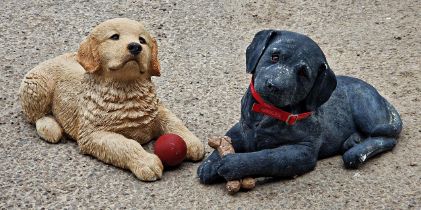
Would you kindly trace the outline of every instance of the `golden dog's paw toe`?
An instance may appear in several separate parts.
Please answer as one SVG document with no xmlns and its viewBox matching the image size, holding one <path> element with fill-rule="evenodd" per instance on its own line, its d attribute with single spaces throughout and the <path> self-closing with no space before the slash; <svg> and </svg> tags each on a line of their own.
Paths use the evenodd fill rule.
<svg viewBox="0 0 421 210">
<path fill-rule="evenodd" d="M 142 167 L 138 169 L 140 170 L 135 171 L 135 174 L 140 180 L 145 181 L 155 181 L 161 178 L 160 177 L 160 176 L 155 173 L 151 168 L 147 167 Z"/>
<path fill-rule="evenodd" d="M 58 123 L 54 118 L 45 116 L 36 121 L 36 128 L 37 132 L 40 137 L 48 142 L 53 143 L 58 143 L 60 139 L 61 139 L 63 134 L 63 130 L 62 129 Z"/>
<path fill-rule="evenodd" d="M 193 142 L 187 145 L 187 153 L 186 158 L 189 160 L 195 161 L 199 161 L 199 160 L 203 159 L 203 158 L 205 154 L 204 145 L 200 142 Z"/>
<path fill-rule="evenodd" d="M 131 170 L 134 173 L 136 177 L 143 181 L 155 181 L 161 178 L 162 176 L 163 171 L 163 167 L 162 163 L 156 155 L 148 155 L 148 157 L 142 158 L 136 162 L 138 163 L 134 165 Z"/>
</svg>

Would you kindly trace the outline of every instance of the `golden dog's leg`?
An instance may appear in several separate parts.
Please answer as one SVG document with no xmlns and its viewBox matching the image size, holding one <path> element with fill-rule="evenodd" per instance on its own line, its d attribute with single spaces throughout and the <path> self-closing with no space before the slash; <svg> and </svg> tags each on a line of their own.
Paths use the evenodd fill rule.
<svg viewBox="0 0 421 210">
<path fill-rule="evenodd" d="M 43 139 L 51 143 L 57 143 L 61 139 L 63 134 L 63 130 L 59 124 L 53 117 L 49 116 L 44 116 L 36 121 L 36 129 L 39 136 Z"/>
<path fill-rule="evenodd" d="M 204 146 L 202 142 L 191 132 L 188 129 L 182 122 L 179 118 L 177 118 L 174 114 L 161 104 L 160 103 L 158 110 L 158 119 L 159 119 L 163 134 L 167 133 L 171 133 L 176 134 L 183 138 L 186 143 L 187 147 L 187 153 L 186 158 L 190 160 L 197 161 L 203 159 L 205 153 L 204 150 Z"/>
<path fill-rule="evenodd" d="M 136 176 L 138 178 L 143 181 L 154 181 L 161 178 L 163 170 L 163 166 L 160 160 L 156 155 L 146 152 L 139 143 L 134 140 L 126 138 L 122 135 L 116 133 L 101 131 L 95 132 L 78 141 L 82 153 L 91 155 L 106 163 L 119 167 L 131 170 Z"/>
<path fill-rule="evenodd" d="M 33 69 L 25 75 L 25 77 L 22 81 L 19 91 L 19 95 L 23 112 L 25 116 L 30 123 L 36 123 L 37 120 L 43 117 L 48 114 L 51 110 L 51 102 L 53 97 L 54 87 L 54 80 L 52 77 L 52 75 L 47 73 L 49 69 L 45 67 L 47 64 L 41 64 Z"/>
<path fill-rule="evenodd" d="M 46 141 L 52 143 L 57 143 L 62 138 L 63 130 L 55 118 L 51 116 L 46 115 L 51 112 L 51 107 L 54 89 L 54 77 L 51 73 L 48 63 L 44 63 L 39 65 L 26 74 L 24 79 L 22 81 L 19 92 L 19 96 L 21 100 L 22 111 L 30 123 L 35 123 L 37 132 L 40 137 Z"/>
</svg>

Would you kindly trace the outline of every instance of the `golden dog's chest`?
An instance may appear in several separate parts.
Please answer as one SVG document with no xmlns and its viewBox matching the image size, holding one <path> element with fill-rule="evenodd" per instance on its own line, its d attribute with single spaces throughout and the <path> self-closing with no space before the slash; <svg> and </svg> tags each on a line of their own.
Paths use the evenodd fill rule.
<svg viewBox="0 0 421 210">
<path fill-rule="evenodd" d="M 158 101 L 152 83 L 148 84 L 143 84 L 136 82 L 122 85 L 114 83 L 98 85 L 97 81 L 91 85 L 91 90 L 83 95 L 81 100 L 82 104 L 82 124 L 86 126 L 95 128 L 95 130 L 104 130 L 119 133 L 127 137 L 138 141 L 141 143 L 145 143 L 154 137 L 155 120 L 158 110 Z M 85 129 L 81 126 L 81 130 Z"/>
</svg>

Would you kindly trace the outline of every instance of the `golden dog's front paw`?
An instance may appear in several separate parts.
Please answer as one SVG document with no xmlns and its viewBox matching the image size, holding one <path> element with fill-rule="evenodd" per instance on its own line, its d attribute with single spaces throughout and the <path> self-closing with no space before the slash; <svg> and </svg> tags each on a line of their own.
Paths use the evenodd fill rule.
<svg viewBox="0 0 421 210">
<path fill-rule="evenodd" d="M 143 181 L 155 181 L 161 178 L 162 177 L 163 169 L 163 165 L 161 161 L 156 155 L 152 154 L 147 154 L 135 160 L 130 166 L 130 170 L 134 173 L 136 177 Z"/>
<path fill-rule="evenodd" d="M 205 154 L 205 152 L 204 145 L 201 143 L 199 139 L 192 141 L 186 141 L 187 147 L 187 153 L 186 157 L 188 160 L 197 161 L 202 160 Z"/>
</svg>

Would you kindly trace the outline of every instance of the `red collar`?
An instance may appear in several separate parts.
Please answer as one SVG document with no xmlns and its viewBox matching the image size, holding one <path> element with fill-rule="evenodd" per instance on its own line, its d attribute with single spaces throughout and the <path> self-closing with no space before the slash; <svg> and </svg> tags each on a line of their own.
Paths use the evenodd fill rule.
<svg viewBox="0 0 421 210">
<path fill-rule="evenodd" d="M 253 78 L 252 79 L 250 85 L 250 89 L 253 97 L 256 101 L 256 103 L 254 103 L 252 107 L 252 111 L 273 117 L 274 118 L 284 122 L 288 125 L 293 125 L 299 120 L 300 120 L 304 119 L 308 117 L 313 113 L 311 112 L 307 112 L 299 114 L 293 114 L 280 109 L 270 104 L 267 104 L 256 91 L 254 87 Z"/>
</svg>

